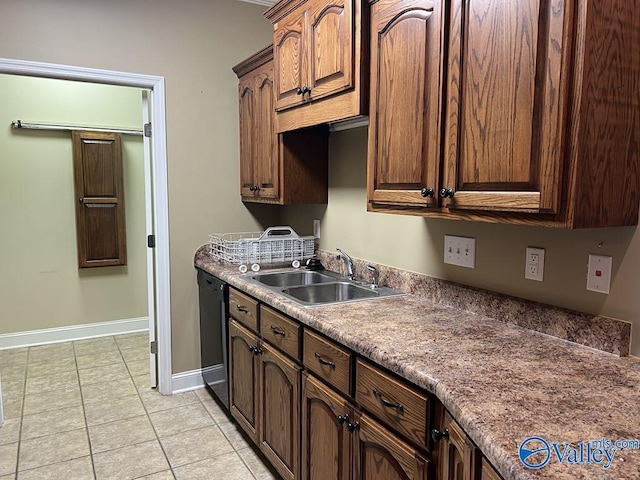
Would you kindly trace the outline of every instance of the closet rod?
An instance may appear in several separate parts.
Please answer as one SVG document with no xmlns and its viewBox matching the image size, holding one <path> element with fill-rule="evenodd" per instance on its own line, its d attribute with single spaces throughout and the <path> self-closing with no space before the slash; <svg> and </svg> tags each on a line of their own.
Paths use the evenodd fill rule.
<svg viewBox="0 0 640 480">
<path fill-rule="evenodd" d="M 143 136 L 143 129 L 132 129 L 101 127 L 91 127 L 74 125 L 52 124 L 41 124 L 25 122 L 20 120 L 12 121 L 12 127 L 16 129 L 27 129 L 46 130 L 69 131 L 77 130 L 98 132 L 119 133 L 127 135 L 134 135 Z"/>
</svg>

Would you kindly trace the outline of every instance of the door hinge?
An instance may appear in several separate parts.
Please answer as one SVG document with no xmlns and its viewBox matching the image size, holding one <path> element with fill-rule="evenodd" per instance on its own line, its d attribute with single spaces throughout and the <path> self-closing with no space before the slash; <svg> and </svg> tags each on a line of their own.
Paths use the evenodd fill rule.
<svg viewBox="0 0 640 480">
<path fill-rule="evenodd" d="M 151 137 L 152 135 L 152 124 L 149 122 L 144 124 L 144 136 L 147 137 Z"/>
<path fill-rule="evenodd" d="M 154 234 L 152 234 L 147 236 L 147 242 L 148 248 L 155 248 L 156 244 L 156 239 Z"/>
<path fill-rule="evenodd" d="M 150 353 L 153 354 L 157 354 L 157 343 L 156 341 L 152 341 L 151 343 L 150 341 Z"/>
</svg>

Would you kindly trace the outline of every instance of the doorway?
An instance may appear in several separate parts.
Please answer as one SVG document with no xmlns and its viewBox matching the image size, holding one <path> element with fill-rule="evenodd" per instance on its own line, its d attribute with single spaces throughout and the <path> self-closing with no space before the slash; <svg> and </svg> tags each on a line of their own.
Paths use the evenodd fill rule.
<svg viewBox="0 0 640 480">
<path fill-rule="evenodd" d="M 5 59 L 0 59 L 0 73 L 25 76 L 133 87 L 148 91 L 148 97 L 142 99 L 143 115 L 148 115 L 152 133 L 150 137 L 145 137 L 145 178 L 146 232 L 155 246 L 147 250 L 147 270 L 149 329 L 150 340 L 155 341 L 155 353 L 150 353 L 152 368 L 157 364 L 157 387 L 161 394 L 172 394 L 171 355 L 168 220 L 167 177 L 164 81 L 162 77 L 51 64 Z"/>
</svg>

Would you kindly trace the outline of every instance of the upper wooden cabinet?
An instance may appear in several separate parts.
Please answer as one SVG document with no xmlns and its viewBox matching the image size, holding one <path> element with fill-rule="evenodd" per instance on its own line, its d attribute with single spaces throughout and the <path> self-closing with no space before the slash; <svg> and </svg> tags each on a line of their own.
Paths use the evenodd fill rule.
<svg viewBox="0 0 640 480">
<path fill-rule="evenodd" d="M 369 210 L 574 228 L 637 225 L 640 190 L 639 146 L 640 98 L 640 12 L 626 1 L 584 2 L 569 0 L 495 2 L 488 0 L 445 1 L 410 0 L 371 1 L 371 119 L 369 129 L 368 199 Z"/>
<path fill-rule="evenodd" d="M 275 91 L 276 96 L 275 105 L 277 112 L 277 131 L 281 132 L 343 119 L 367 113 L 367 91 L 364 84 L 368 67 L 367 57 L 362 50 L 366 47 L 367 33 L 368 5 L 360 0 L 281 0 L 264 14 L 274 25 Z"/>
<path fill-rule="evenodd" d="M 328 131 L 317 129 L 277 134 L 275 127 L 275 102 L 273 56 L 273 47 L 269 46 L 232 68 L 239 78 L 240 169 L 241 197 L 244 202 L 251 202 L 281 204 L 304 203 L 327 203 L 328 149 Z"/>
</svg>

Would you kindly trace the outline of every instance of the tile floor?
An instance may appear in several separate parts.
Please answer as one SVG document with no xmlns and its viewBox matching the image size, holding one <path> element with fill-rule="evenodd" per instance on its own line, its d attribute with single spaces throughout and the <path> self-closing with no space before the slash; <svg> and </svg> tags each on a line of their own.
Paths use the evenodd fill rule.
<svg viewBox="0 0 640 480">
<path fill-rule="evenodd" d="M 79 341 L 0 351 L 0 367 L 5 423 L 0 429 L 0 480 L 18 480 L 153 479 L 271 480 L 279 478 L 269 470 L 205 389 L 163 397 L 149 387 L 148 335 L 131 334 Z"/>
</svg>

